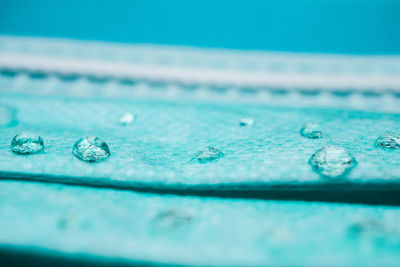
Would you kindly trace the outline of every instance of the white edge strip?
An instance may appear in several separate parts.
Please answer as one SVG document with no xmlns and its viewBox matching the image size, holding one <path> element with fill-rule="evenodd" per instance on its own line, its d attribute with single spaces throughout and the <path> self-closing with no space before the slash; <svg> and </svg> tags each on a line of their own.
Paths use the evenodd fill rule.
<svg viewBox="0 0 400 267">
<path fill-rule="evenodd" d="M 40 71 L 54 73 L 70 74 L 72 73 L 102 77 L 141 79 L 153 81 L 174 82 L 179 82 L 187 84 L 201 84 L 221 86 L 226 85 L 230 86 L 249 87 L 277 87 L 291 89 L 313 90 L 317 89 L 319 90 L 330 89 L 384 91 L 388 90 L 393 91 L 400 91 L 400 76 L 394 75 L 369 75 L 347 74 L 336 75 L 334 74 L 316 74 L 310 73 L 306 74 L 292 73 L 258 72 L 231 70 L 191 69 L 177 66 L 163 66 L 151 64 L 123 63 L 88 60 L 57 58 L 46 56 L 40 56 L 24 55 L 8 53 L 0 53 L 0 68 L 15 69 L 21 69 L 29 71 Z"/>
</svg>

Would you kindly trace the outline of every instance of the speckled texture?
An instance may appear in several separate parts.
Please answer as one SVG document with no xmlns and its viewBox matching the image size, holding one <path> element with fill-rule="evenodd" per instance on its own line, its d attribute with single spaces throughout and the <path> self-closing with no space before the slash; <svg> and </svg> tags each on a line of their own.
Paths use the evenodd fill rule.
<svg viewBox="0 0 400 267">
<path fill-rule="evenodd" d="M 312 182 L 323 183 L 325 180 L 312 171 L 311 166 L 307 163 L 313 153 L 322 147 L 329 145 L 344 147 L 356 158 L 358 164 L 347 177 L 347 181 L 360 182 L 376 181 L 389 182 L 397 182 L 400 177 L 400 151 L 389 151 L 377 148 L 374 144 L 376 138 L 384 132 L 397 130 L 400 122 L 400 116 L 394 114 L 372 113 L 313 108 L 305 109 L 274 108 L 258 105 L 250 106 L 246 105 L 206 104 L 179 102 L 134 100 L 107 100 L 100 98 L 91 100 L 72 98 L 1 94 L 1 101 L 18 109 L 17 117 L 18 125 L 14 127 L 3 127 L 0 133 L 0 171 L 5 172 L 16 172 L 26 174 L 48 174 L 52 181 L 58 181 L 56 175 L 74 177 L 82 183 L 116 183 L 120 185 L 138 182 L 155 185 L 199 185 L 218 186 L 218 184 Z M 104 161 L 94 164 L 83 162 L 72 156 L 72 147 L 76 140 L 86 135 L 94 135 L 100 137 L 109 145 L 112 156 Z M 13 136 L 22 131 L 32 131 L 42 136 L 46 145 L 45 151 L 36 155 L 22 156 L 13 154 L 9 147 Z M 216 147 L 224 153 L 224 157 L 217 161 L 201 164 L 191 160 L 196 153 L 208 146 Z M 306 121 L 318 122 L 324 128 L 325 136 L 321 139 L 314 140 L 303 138 L 298 131 Z M 138 117 L 132 124 L 125 126 L 119 125 L 119 117 L 128 111 Z M 244 116 L 253 118 L 257 122 L 251 127 L 240 127 L 238 121 Z"/>
<path fill-rule="evenodd" d="M 80 257 L 86 255 L 116 258 L 139 261 L 190 265 L 287 266 L 397 266 L 400 261 L 400 208 L 371 207 L 359 205 L 319 204 L 315 203 L 237 200 L 210 198 L 162 196 L 104 189 L 83 188 L 63 185 L 2 181 L 0 185 L 0 244 L 12 247 L 22 247 L 38 251 L 43 249 L 70 254 Z"/>
</svg>

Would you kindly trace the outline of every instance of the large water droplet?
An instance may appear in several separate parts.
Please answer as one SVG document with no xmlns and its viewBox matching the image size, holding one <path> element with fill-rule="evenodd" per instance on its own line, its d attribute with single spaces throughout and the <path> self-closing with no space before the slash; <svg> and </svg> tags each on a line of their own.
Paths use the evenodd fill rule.
<svg viewBox="0 0 400 267">
<path fill-rule="evenodd" d="M 202 150 L 197 153 L 196 154 L 194 158 L 195 159 L 199 162 L 201 163 L 205 163 L 216 160 L 224 156 L 223 152 L 215 148 L 211 147 L 208 147 L 203 150 Z"/>
<path fill-rule="evenodd" d="M 99 137 L 89 136 L 90 137 L 81 138 L 74 144 L 72 152 L 76 157 L 84 161 L 90 162 L 94 162 L 102 160 L 110 156 L 110 150 L 107 144 Z"/>
<path fill-rule="evenodd" d="M 239 125 L 242 126 L 250 126 L 254 124 L 254 119 L 250 118 L 243 118 L 239 121 Z"/>
<path fill-rule="evenodd" d="M 119 123 L 122 125 L 128 125 L 134 121 L 135 117 L 130 113 L 126 113 L 120 118 Z"/>
<path fill-rule="evenodd" d="M 399 133 L 387 132 L 389 133 L 385 133 L 376 139 L 376 145 L 377 145 L 383 148 L 394 149 L 399 149 L 400 147 L 400 133 Z"/>
<path fill-rule="evenodd" d="M 309 162 L 316 172 L 318 172 L 320 175 L 333 178 L 343 176 L 349 172 L 357 163 L 354 157 L 345 149 L 341 147 L 332 146 L 328 146 L 321 149 L 315 152 L 311 157 Z"/>
<path fill-rule="evenodd" d="M 300 134 L 304 137 L 312 139 L 318 139 L 323 137 L 322 133 L 322 129 L 320 125 L 313 123 L 306 123 L 300 130 Z"/>
<path fill-rule="evenodd" d="M 1 104 L 0 105 L 0 127 L 3 126 L 11 126 L 15 124 L 16 122 L 15 117 L 16 111 L 14 108 Z"/>
<path fill-rule="evenodd" d="M 35 134 L 29 132 L 25 132 L 20 134 L 19 134 L 14 137 L 11 143 L 11 150 L 16 153 L 21 154 L 33 154 L 42 151 L 44 148 L 44 143 L 42 137 L 39 136 Z"/>
</svg>

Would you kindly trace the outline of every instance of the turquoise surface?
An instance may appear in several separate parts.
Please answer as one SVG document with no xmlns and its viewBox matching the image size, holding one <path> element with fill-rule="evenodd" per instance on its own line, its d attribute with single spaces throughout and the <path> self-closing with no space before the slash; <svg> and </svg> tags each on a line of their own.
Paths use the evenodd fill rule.
<svg viewBox="0 0 400 267">
<path fill-rule="evenodd" d="M 399 16 L 400 2 L 395 0 L 260 0 L 203 0 L 199 1 L 171 0 L 166 1 L 160 0 L 120 0 L 111 2 L 103 0 L 88 0 L 84 1 L 74 0 L 65 1 L 47 0 L 34 1 L 26 0 L 15 0 L 11 1 L 0 1 L 0 34 L 41 36 L 98 40 L 117 42 L 167 44 L 242 49 L 363 54 L 400 54 Z"/>
<path fill-rule="evenodd" d="M 176 82 L 168 84 L 155 80 L 140 81 L 100 76 L 36 71 L 29 71 L 9 68 L 0 69 L 0 265 L 9 260 L 27 265 L 34 263 L 66 266 L 132 264 L 202 266 L 397 266 L 400 261 L 400 164 L 400 150 L 376 148 L 375 140 L 385 132 L 400 132 L 399 98 L 395 91 L 366 91 L 283 88 L 240 88 L 195 84 L 190 86 Z M 22 39 L 16 42 L 5 38 L 0 45 L 2 53 L 53 56 L 63 60 L 87 56 L 87 60 L 99 57 L 110 57 L 102 64 L 116 60 L 119 49 L 95 51 L 95 45 L 77 46 L 60 41 L 52 45 Z M 332 145 L 343 147 L 355 157 L 357 164 L 346 176 L 333 178 L 322 177 L 311 168 L 309 160 L 313 153 L 323 147 Z M 76 140 L 89 135 L 101 137 L 110 147 L 111 157 L 95 163 L 81 161 L 71 153 Z M 14 135 L 30 130 L 44 138 L 45 150 L 32 155 L 19 155 L 11 151 L 10 144 Z M 321 125 L 323 139 L 308 139 L 300 135 L 301 126 L 309 122 Z M 195 157 L 208 146 L 222 151 L 209 149 L 219 160 L 198 162 Z M 127 112 L 135 117 L 131 123 L 120 123 Z M 141 55 L 145 50 L 118 55 L 129 61 L 128 55 Z M 356 63 L 352 68 L 342 68 L 350 73 L 357 73 Z M 212 55 L 204 55 L 205 63 L 213 62 Z M 181 61 L 171 55 L 163 59 Z M 218 70 L 218 63 L 206 65 Z M 153 54 L 149 49 L 142 59 Z"/>
<path fill-rule="evenodd" d="M 2 179 L 22 179 L 146 190 L 167 192 L 171 190 L 187 195 L 192 189 L 194 194 L 219 194 L 238 195 L 242 192 L 249 197 L 320 200 L 370 203 L 394 204 L 399 202 L 400 151 L 380 149 L 374 144 L 377 137 L 387 131 L 396 131 L 400 121 L 400 115 L 391 114 L 316 108 L 282 108 L 259 105 L 197 103 L 199 102 L 134 99 L 78 98 L 63 96 L 35 96 L 26 94 L 2 92 L 0 103 L 15 108 L 17 125 L 3 127 L 0 133 L 0 169 Z M 312 154 L 320 148 L 329 145 L 344 147 L 355 157 L 358 163 L 352 171 L 344 177 L 328 179 L 314 172 L 308 162 Z M 72 153 L 72 145 L 80 138 L 89 135 L 101 137 L 110 147 L 111 155 L 108 159 L 93 164 L 79 160 Z M 15 135 L 24 131 L 29 131 L 40 135 L 45 141 L 45 152 L 27 156 L 14 154 L 10 148 L 10 142 Z M 224 156 L 218 160 L 202 164 L 193 159 L 197 152 L 209 146 L 215 147 L 223 152 Z M 300 136 L 299 130 L 305 122 L 317 122 L 323 127 L 324 138 L 310 139 Z M 127 112 L 135 114 L 136 118 L 130 125 L 120 125 L 119 118 Z M 239 125 L 240 119 L 244 117 L 252 117 L 256 123 L 245 127 Z M 309 194 L 300 193 L 305 189 L 311 190 Z"/>
<path fill-rule="evenodd" d="M 58 256 L 61 263 L 63 258 L 96 258 L 98 263 L 109 260 L 136 263 L 179 264 L 193 266 L 386 266 L 397 266 L 400 261 L 400 209 L 396 207 L 376 207 L 357 205 L 245 200 L 168 196 L 163 196 L 106 189 L 98 189 L 51 184 L 41 184 L 12 181 L 0 181 L 0 235 L 1 251 L 28 250 L 35 253 L 47 253 L 49 257 Z"/>
</svg>

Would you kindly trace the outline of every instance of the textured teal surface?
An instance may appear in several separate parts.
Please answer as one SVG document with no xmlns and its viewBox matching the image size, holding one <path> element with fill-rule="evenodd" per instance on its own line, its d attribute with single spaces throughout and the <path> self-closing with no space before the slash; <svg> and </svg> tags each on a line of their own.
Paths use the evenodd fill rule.
<svg viewBox="0 0 400 267">
<path fill-rule="evenodd" d="M 400 176 L 400 151 L 389 151 L 375 147 L 374 142 L 379 135 L 387 131 L 396 131 L 400 122 L 400 116 L 394 114 L 372 113 L 311 108 L 307 109 L 273 108 L 262 106 L 207 104 L 177 102 L 134 100 L 78 99 L 63 97 L 28 96 L 2 93 L 1 103 L 13 106 L 18 110 L 17 117 L 18 124 L 14 127 L 3 127 L 0 133 L 0 171 L 27 174 L 43 174 L 50 175 L 49 180 L 57 181 L 57 176 L 68 176 L 82 183 L 110 184 L 127 185 L 137 183 L 151 184 L 155 186 L 164 185 L 206 185 L 212 187 L 222 184 L 261 183 L 281 183 L 368 182 L 398 183 Z M 341 146 L 349 150 L 359 163 L 345 179 L 326 180 L 312 171 L 308 161 L 315 151 L 327 145 Z M 80 161 L 72 155 L 72 147 L 76 140 L 87 135 L 100 136 L 111 148 L 111 157 L 105 161 L 93 164 Z M 44 153 L 27 156 L 16 155 L 10 151 L 10 143 L 14 135 L 23 131 L 32 131 L 43 137 L 46 147 Z M 201 164 L 191 160 L 196 153 L 208 146 L 212 146 L 221 150 L 225 155 L 219 161 Z M 312 140 L 303 137 L 299 134 L 299 130 L 305 122 L 316 122 L 322 125 L 325 138 Z M 119 119 L 126 111 L 138 116 L 132 124 L 125 126 L 119 124 Z M 239 126 L 239 120 L 243 117 L 252 117 L 255 121 L 255 125 L 244 127 Z"/>
<path fill-rule="evenodd" d="M 48 250 L 77 258 L 87 256 L 97 256 L 100 262 L 103 257 L 139 261 L 191 265 L 294 266 L 397 266 L 400 261 L 400 209 L 392 207 L 371 207 L 359 205 L 325 204 L 294 202 L 287 202 L 165 196 L 104 189 L 98 189 L 57 185 L 1 181 L 0 186 L 0 244 L 9 248 L 29 249 L 33 251 L 50 253 Z"/>
<path fill-rule="evenodd" d="M 376 147 L 375 140 L 385 132 L 400 132 L 400 100 L 396 73 L 400 70 L 397 57 L 369 57 L 249 53 L 232 51 L 122 45 L 25 38 L 1 37 L 0 45 L 0 266 L 8 259 L 29 265 L 48 263 L 81 266 L 77 262 L 90 260 L 89 264 L 114 263 L 231 266 L 397 266 L 400 261 L 400 151 Z M 313 171 L 309 163 L 312 154 L 324 146 L 345 147 L 355 158 L 353 168 L 346 177 L 322 177 Z M 111 157 L 96 163 L 82 162 L 72 155 L 72 145 L 80 138 L 91 135 L 103 138 L 111 148 Z M 32 155 L 17 155 L 10 150 L 10 143 L 15 134 L 31 130 L 44 138 L 45 151 Z M 309 122 L 321 125 L 323 139 L 310 139 L 300 136 L 300 127 Z M 224 82 L 208 79 L 230 71 L 247 77 L 249 83 L 235 82 L 235 74 Z M 245 75 L 253 73 L 265 76 L 279 74 L 282 78 L 259 84 Z M 183 70 L 206 75 L 200 79 L 177 75 Z M 121 124 L 121 115 L 134 114 L 135 120 L 129 124 Z M 348 157 L 341 161 L 332 160 L 334 166 L 350 164 Z M 134 64 L 142 74 L 126 72 Z M 164 66 L 162 73 L 154 73 L 159 66 Z M 301 83 L 311 77 L 314 83 Z M 209 154 L 219 158 L 210 162 Z M 321 202 L 346 202 L 342 205 Z M 202 153 L 207 146 L 215 148 Z M 326 165 L 323 158 L 318 163 Z M 200 164 L 196 158 L 204 159 Z"/>
</svg>

